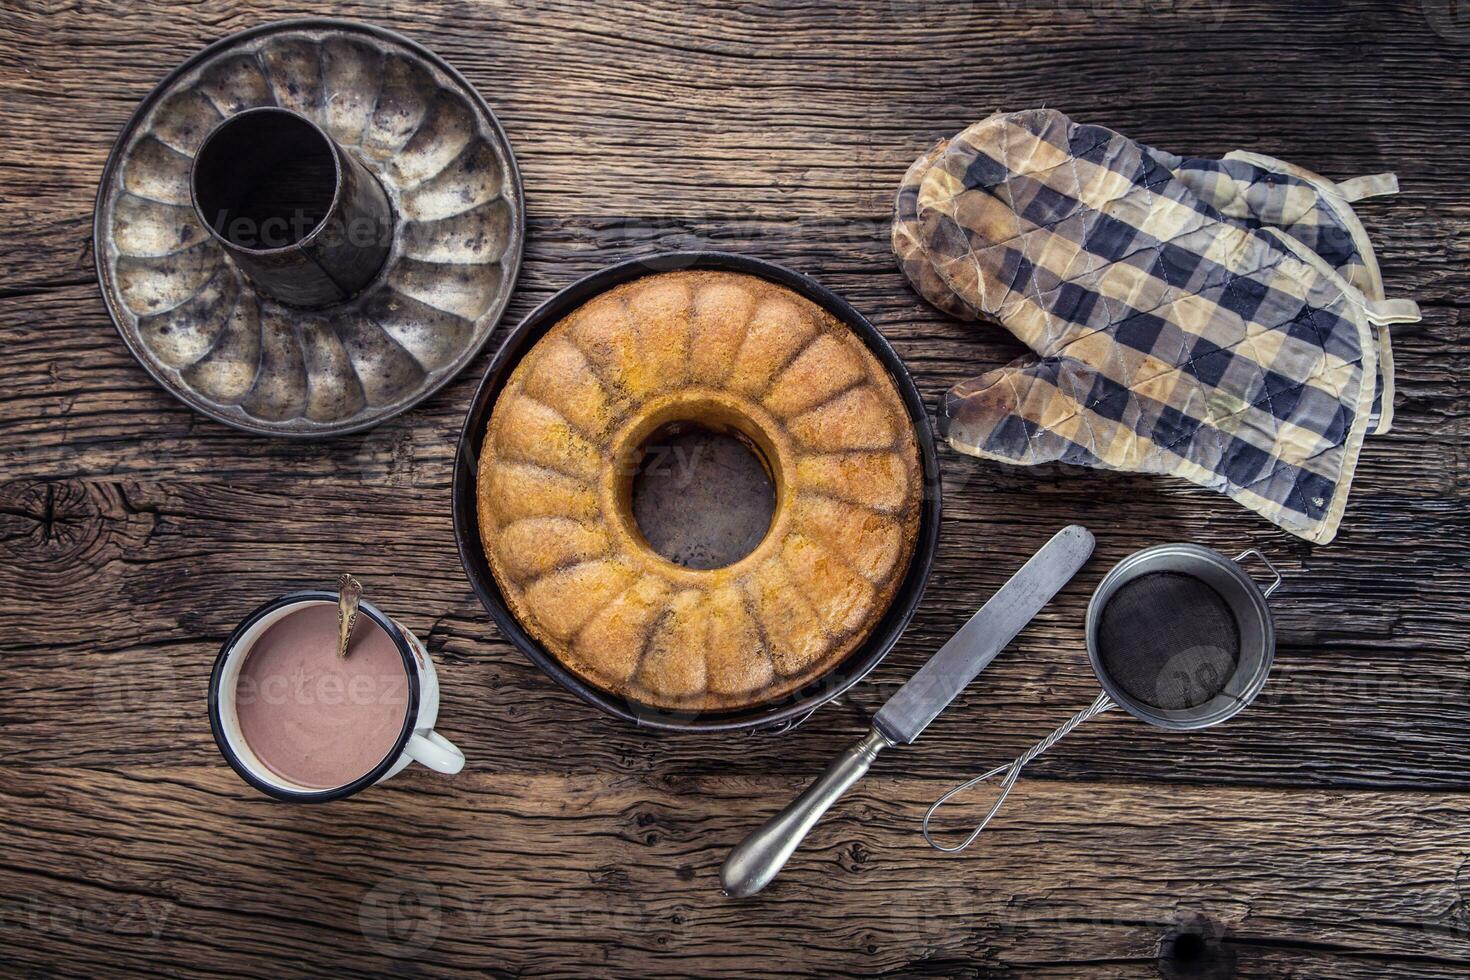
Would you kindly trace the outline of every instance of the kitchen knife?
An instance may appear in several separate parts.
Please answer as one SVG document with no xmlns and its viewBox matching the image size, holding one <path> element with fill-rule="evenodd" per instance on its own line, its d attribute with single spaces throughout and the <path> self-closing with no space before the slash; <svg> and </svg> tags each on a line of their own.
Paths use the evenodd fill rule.
<svg viewBox="0 0 1470 980">
<path fill-rule="evenodd" d="M 924 730 L 1081 568 L 1093 552 L 1094 538 L 1087 529 L 1073 524 L 1057 533 L 877 711 L 870 734 L 831 763 L 825 772 L 788 806 L 733 849 L 720 870 L 722 890 L 730 897 L 745 897 L 760 891 L 772 880 L 810 830 L 833 803 L 864 774 L 882 749 L 913 742 Z"/>
</svg>

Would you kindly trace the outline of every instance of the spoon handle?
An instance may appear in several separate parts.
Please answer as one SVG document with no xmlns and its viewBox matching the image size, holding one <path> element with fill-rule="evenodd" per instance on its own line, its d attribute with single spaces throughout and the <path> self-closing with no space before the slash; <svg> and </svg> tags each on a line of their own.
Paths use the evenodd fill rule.
<svg viewBox="0 0 1470 980">
<path fill-rule="evenodd" d="M 337 653 L 339 659 L 345 659 L 352 631 L 355 625 L 363 586 L 352 576 L 345 573 L 338 579 L 339 601 L 339 640 Z"/>
</svg>

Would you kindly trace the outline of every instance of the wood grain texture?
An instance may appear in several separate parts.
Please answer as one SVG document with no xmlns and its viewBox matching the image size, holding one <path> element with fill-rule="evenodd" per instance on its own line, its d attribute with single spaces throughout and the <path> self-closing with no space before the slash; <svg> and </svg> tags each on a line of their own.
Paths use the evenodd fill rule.
<svg viewBox="0 0 1470 980">
<path fill-rule="evenodd" d="M 910 814 L 932 795 L 931 781 L 883 777 L 867 782 L 819 829 L 777 890 L 752 900 L 711 902 L 708 888 L 727 841 L 742 833 L 751 796 L 796 788 L 796 779 L 468 774 L 451 784 L 414 773 L 346 806 L 291 809 L 243 796 L 233 776 L 215 766 L 115 770 L 35 768 L 3 777 L 0 795 L 19 848 L 5 872 L 34 881 L 31 906 L 13 914 L 34 916 L 79 967 L 115 965 L 114 952 L 89 943 L 79 920 L 108 920 L 137 940 L 124 954 L 140 966 L 159 953 L 179 972 L 207 971 L 230 961 L 368 975 L 397 953 L 414 972 L 433 976 L 512 966 L 525 973 L 569 973 L 567 951 L 581 950 L 573 964 L 588 970 L 686 972 L 745 975 L 767 961 L 773 974 L 820 966 L 823 973 L 975 973 L 1105 965 L 1120 973 L 1155 971 L 1161 946 L 1182 930 L 1204 936 L 1204 960 L 1231 961 L 1245 973 L 1302 972 L 1368 976 L 1396 962 L 1427 976 L 1470 967 L 1461 830 L 1470 813 L 1465 800 L 1427 794 L 1331 793 L 1262 789 L 1202 790 L 1189 797 L 1152 793 L 1141 783 L 1036 782 L 975 857 L 950 858 L 930 852 L 911 832 Z M 234 848 L 218 847 L 215 827 L 182 816 L 228 807 L 240 817 Z M 1360 865 L 1368 844 L 1393 842 L 1395 877 L 1368 875 Z M 127 839 L 103 833 L 121 811 L 129 815 Z M 289 889 L 260 868 L 291 869 Z M 18 950 L 19 962 L 41 965 L 45 952 Z M 69 936 L 66 905 L 85 909 Z"/>
<path fill-rule="evenodd" d="M 403 30 L 461 69 L 502 118 L 524 175 L 529 222 L 526 261 L 508 325 L 574 278 L 626 257 L 697 246 L 746 252 L 806 271 L 846 297 L 894 341 L 930 405 L 952 384 L 1020 353 L 1000 331 L 948 321 L 913 296 L 889 256 L 887 214 L 899 176 L 923 147 L 994 109 L 1047 105 L 1180 153 L 1258 149 L 1339 178 L 1394 169 L 1403 193 L 1361 206 L 1392 294 L 1417 298 L 1425 321 L 1395 330 L 1399 394 L 1394 432 L 1368 441 L 1338 541 L 1313 549 L 1208 492 L 1164 481 L 1061 467 L 1007 469 L 944 452 L 945 519 L 936 571 L 911 630 L 869 681 L 785 737 L 657 737 L 611 721 L 561 691 L 501 640 L 469 590 L 453 547 L 448 494 L 458 424 L 490 353 L 416 410 L 370 432 L 310 445 L 262 440 L 199 418 L 148 380 L 107 322 L 91 266 L 91 207 L 106 154 L 134 106 L 171 67 L 217 36 L 311 8 L 297 3 L 57 3 L 0 8 L 0 585 L 0 956 L 24 974 L 618 974 L 1450 976 L 1470 969 L 1470 673 L 1470 397 L 1470 201 L 1462 135 L 1470 129 L 1470 35 L 1451 0 L 1346 4 L 1189 0 L 1175 4 L 831 2 L 658 4 L 359 2 L 315 9 Z M 430 645 L 445 688 L 440 724 L 472 760 L 456 779 L 413 770 L 350 801 L 305 810 L 256 798 L 218 759 L 204 715 L 205 684 L 215 651 L 241 615 L 265 597 L 330 581 L 346 567 Z M 958 858 L 929 852 L 917 834 L 924 807 L 952 782 L 1015 754 L 1095 695 L 1080 627 L 1089 592 L 1113 561 L 1163 539 L 1268 551 L 1286 572 L 1271 684 L 1250 710 L 1214 732 L 1166 735 L 1115 713 L 1090 722 L 1034 765 L 988 839 Z M 737 904 L 718 897 L 714 874 L 726 851 L 862 731 L 866 718 L 1056 527 L 1076 520 L 1098 533 L 1098 557 L 916 747 L 885 756 L 764 896 Z"/>
</svg>

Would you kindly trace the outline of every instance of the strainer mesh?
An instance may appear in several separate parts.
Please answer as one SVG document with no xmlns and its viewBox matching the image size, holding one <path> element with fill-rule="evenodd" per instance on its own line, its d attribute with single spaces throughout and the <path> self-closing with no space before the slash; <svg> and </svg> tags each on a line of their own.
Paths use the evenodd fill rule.
<svg viewBox="0 0 1470 980">
<path fill-rule="evenodd" d="M 1157 709 L 1174 710 L 1191 708 L 1206 703 L 1222 691 L 1238 669 L 1241 643 L 1239 626 L 1229 605 L 1213 587 L 1195 576 L 1174 572 L 1151 572 L 1123 584 L 1108 599 L 1100 617 L 1098 647 L 1101 669 L 1117 687 L 1133 700 Z"/>
</svg>

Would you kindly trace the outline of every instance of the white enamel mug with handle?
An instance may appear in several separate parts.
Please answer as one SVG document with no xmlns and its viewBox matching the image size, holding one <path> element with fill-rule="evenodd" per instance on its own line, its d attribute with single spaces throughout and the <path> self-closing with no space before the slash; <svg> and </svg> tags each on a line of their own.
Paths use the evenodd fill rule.
<svg viewBox="0 0 1470 980">
<path fill-rule="evenodd" d="M 224 758 L 247 783 L 271 797 L 288 802 L 325 802 L 346 797 L 399 773 L 413 761 L 446 775 L 461 771 L 466 757 L 452 742 L 435 731 L 441 693 L 434 665 L 424 645 L 411 632 L 365 600 L 360 603 L 359 612 L 381 627 L 393 641 L 403 659 L 407 679 L 406 708 L 403 727 L 392 750 L 370 771 L 344 785 L 322 789 L 296 784 L 269 769 L 252 750 L 243 735 L 236 710 L 236 691 L 244 661 L 259 638 L 274 624 L 305 607 L 323 605 L 338 606 L 338 593 L 330 591 L 303 591 L 286 595 L 261 606 L 248 615 L 224 643 L 211 673 L 208 697 L 209 716 L 214 738 Z"/>
</svg>

